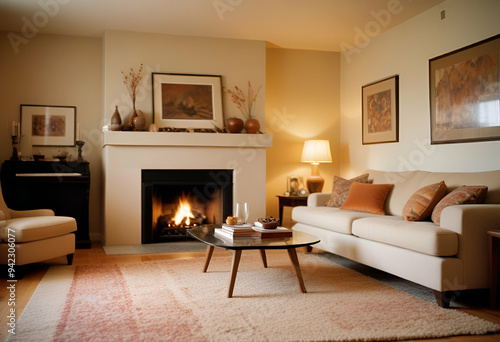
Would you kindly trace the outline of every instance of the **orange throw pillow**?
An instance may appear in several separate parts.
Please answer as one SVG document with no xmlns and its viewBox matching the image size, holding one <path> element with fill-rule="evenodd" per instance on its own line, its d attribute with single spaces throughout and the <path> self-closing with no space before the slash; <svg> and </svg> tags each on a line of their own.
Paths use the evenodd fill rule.
<svg viewBox="0 0 500 342">
<path fill-rule="evenodd" d="M 432 213 L 432 220 L 435 225 L 440 225 L 440 219 L 442 211 L 448 206 L 464 204 L 481 204 L 484 200 L 486 196 L 488 190 L 488 186 L 463 186 L 458 188 L 451 192 L 442 199 L 435 207 Z"/>
<path fill-rule="evenodd" d="M 347 198 L 352 183 L 355 182 L 364 183 L 368 183 L 369 174 L 367 173 L 356 177 L 349 180 L 339 177 L 335 176 L 334 175 L 332 192 L 329 200 L 326 204 L 327 207 L 340 207 L 344 203 Z"/>
<path fill-rule="evenodd" d="M 340 209 L 357 211 L 383 215 L 385 215 L 384 207 L 385 201 L 390 190 L 391 190 L 392 184 L 371 184 L 354 182 L 351 185 L 348 197 Z"/>
<path fill-rule="evenodd" d="M 447 187 L 444 181 L 429 185 L 417 190 L 406 203 L 403 209 L 402 215 L 405 221 L 422 221 L 429 217 L 437 203 L 446 195 Z"/>
</svg>

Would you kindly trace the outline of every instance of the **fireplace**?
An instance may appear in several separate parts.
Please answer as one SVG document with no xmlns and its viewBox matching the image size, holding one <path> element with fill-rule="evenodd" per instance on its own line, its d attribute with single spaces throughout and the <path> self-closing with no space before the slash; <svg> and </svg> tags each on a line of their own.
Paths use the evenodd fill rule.
<svg viewBox="0 0 500 342">
<path fill-rule="evenodd" d="M 206 224 L 221 224 L 225 218 L 232 213 L 233 193 L 233 170 L 223 169 L 173 169 L 149 170 L 142 170 L 142 244 L 185 240 L 189 239 L 186 230 L 191 227 Z"/>
</svg>

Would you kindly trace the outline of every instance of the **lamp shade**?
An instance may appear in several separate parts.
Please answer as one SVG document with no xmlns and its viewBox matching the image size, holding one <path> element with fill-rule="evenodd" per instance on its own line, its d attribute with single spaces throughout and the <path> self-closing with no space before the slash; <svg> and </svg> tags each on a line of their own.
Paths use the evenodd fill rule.
<svg viewBox="0 0 500 342">
<path fill-rule="evenodd" d="M 306 140 L 304 144 L 301 160 L 301 162 L 314 163 L 331 163 L 332 161 L 330 146 L 329 140 L 321 140 L 315 139 L 313 140 Z"/>
</svg>

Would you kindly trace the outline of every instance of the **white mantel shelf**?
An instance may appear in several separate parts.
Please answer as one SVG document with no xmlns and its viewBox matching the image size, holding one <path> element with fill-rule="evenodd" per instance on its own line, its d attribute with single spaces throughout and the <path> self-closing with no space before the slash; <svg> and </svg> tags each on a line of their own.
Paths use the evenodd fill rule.
<svg viewBox="0 0 500 342">
<path fill-rule="evenodd" d="M 107 131 L 103 133 L 103 147 L 108 146 L 181 146 L 204 147 L 236 147 L 243 148 L 248 147 L 259 148 L 272 147 L 272 135 L 268 134 L 241 134 L 219 133 L 197 133 L 175 132 L 139 132 Z"/>
</svg>

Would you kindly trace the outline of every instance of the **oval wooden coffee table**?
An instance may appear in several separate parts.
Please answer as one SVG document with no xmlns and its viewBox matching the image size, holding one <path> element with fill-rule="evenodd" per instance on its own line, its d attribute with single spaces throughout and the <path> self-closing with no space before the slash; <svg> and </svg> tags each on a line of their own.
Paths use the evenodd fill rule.
<svg viewBox="0 0 500 342">
<path fill-rule="evenodd" d="M 264 267 L 267 268 L 267 261 L 265 251 L 267 249 L 286 249 L 290 259 L 300 288 L 303 293 L 306 293 L 301 271 L 296 251 L 298 247 L 310 246 L 319 242 L 318 238 L 312 235 L 298 231 L 293 231 L 293 236 L 288 238 L 273 238 L 269 239 L 247 238 L 238 238 L 234 240 L 220 238 L 214 235 L 214 229 L 222 227 L 219 225 L 206 225 L 187 229 L 189 235 L 207 245 L 205 261 L 203 272 L 207 271 L 213 252 L 215 247 L 228 249 L 234 251 L 233 256 L 230 281 L 228 293 L 228 298 L 232 297 L 237 272 L 241 256 L 242 250 L 259 250 L 263 261 Z"/>
</svg>

